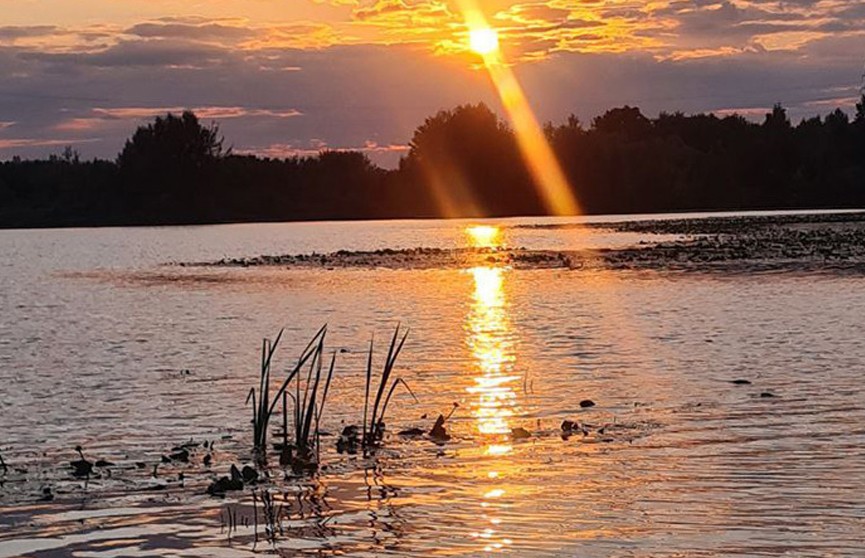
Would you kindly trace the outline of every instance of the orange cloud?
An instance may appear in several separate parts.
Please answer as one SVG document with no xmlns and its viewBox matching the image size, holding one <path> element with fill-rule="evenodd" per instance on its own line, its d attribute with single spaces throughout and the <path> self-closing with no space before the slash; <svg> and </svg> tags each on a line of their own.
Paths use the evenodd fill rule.
<svg viewBox="0 0 865 558">
<path fill-rule="evenodd" d="M 509 59 L 520 62 L 544 59 L 557 53 L 649 53 L 660 60 L 723 57 L 758 49 L 799 52 L 822 38 L 865 37 L 865 7 L 838 0 L 793 0 L 786 2 L 759 0 L 720 0 L 713 2 L 676 0 L 491 0 L 484 2 L 489 20 L 498 28 Z M 98 25 L 52 25 L 48 16 L 29 25 L 8 25 L 0 27 L 0 44 L 47 53 L 101 53 L 133 43 L 156 42 L 149 48 L 156 49 L 163 40 L 170 46 L 182 42 L 256 54 L 274 49 L 320 49 L 344 45 L 410 44 L 436 54 L 452 55 L 465 53 L 465 28 L 452 0 L 317 0 L 284 6 L 281 11 L 272 6 L 257 6 L 246 11 L 244 2 L 226 0 L 219 9 L 207 7 L 208 17 L 180 12 L 178 16 L 147 18 L 133 24 L 106 23 Z M 223 15 L 215 18 L 214 9 Z"/>
</svg>

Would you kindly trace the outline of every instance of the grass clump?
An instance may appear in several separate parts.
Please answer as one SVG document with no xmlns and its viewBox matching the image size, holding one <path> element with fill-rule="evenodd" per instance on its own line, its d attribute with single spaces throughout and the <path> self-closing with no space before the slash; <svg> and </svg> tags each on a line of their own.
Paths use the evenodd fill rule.
<svg viewBox="0 0 865 558">
<path fill-rule="evenodd" d="M 367 362 L 366 373 L 362 443 L 363 448 L 367 450 L 380 444 L 384 436 L 385 426 L 384 419 L 389 402 L 397 386 L 402 384 L 417 403 L 417 399 L 407 383 L 402 378 L 398 377 L 391 379 L 395 364 L 410 331 L 406 329 L 400 338 L 401 327 L 398 323 L 392 337 L 384 365 L 378 380 L 378 385 L 370 415 L 370 396 L 373 383 L 373 367 L 374 339 L 370 340 L 370 345 Z M 387 396 L 383 395 L 387 389 Z"/>
<path fill-rule="evenodd" d="M 278 403 L 285 393 L 291 382 L 299 373 L 308 361 L 320 359 L 327 328 L 325 324 L 316 334 L 303 351 L 296 365 L 286 375 L 276 393 L 271 397 L 271 377 L 274 357 L 285 329 L 281 330 L 274 340 L 264 339 L 262 345 L 260 373 L 258 391 L 253 387 L 249 391 L 246 403 L 251 404 L 252 410 L 253 436 L 253 446 L 256 453 L 262 460 L 266 453 L 267 436 L 269 423 Z"/>
<path fill-rule="evenodd" d="M 257 463 L 266 466 L 268 428 L 272 417 L 280 403 L 282 408 L 282 431 L 276 435 L 281 435 L 282 442 L 273 446 L 280 451 L 280 465 L 297 473 L 316 471 L 320 460 L 320 425 L 331 386 L 336 362 L 336 353 L 332 353 L 328 363 L 325 354 L 325 342 L 327 330 L 326 324 L 318 331 L 305 348 L 294 367 L 286 372 L 277 390 L 272 393 L 271 385 L 274 365 L 274 356 L 284 333 L 282 329 L 274 340 L 264 339 L 262 346 L 258 386 L 249 389 L 246 401 L 252 407 L 253 449 Z M 401 377 L 394 377 L 394 367 L 408 335 L 408 330 L 403 331 L 398 324 L 393 334 L 381 373 L 376 376 L 373 372 L 374 339 L 370 341 L 366 370 L 363 421 L 362 427 L 350 426 L 343 432 L 351 447 L 357 446 L 357 433 L 361 434 L 361 445 L 365 451 L 380 445 L 384 436 L 386 411 L 397 386 L 402 385 L 417 403 L 417 399 L 409 386 Z M 289 414 L 293 423 L 293 440 L 289 442 Z"/>
</svg>

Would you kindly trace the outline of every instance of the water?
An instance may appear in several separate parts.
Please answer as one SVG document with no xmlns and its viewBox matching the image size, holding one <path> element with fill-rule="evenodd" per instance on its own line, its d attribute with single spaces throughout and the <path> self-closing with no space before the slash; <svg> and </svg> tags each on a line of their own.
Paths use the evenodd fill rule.
<svg viewBox="0 0 865 558">
<path fill-rule="evenodd" d="M 484 266 L 459 270 L 317 270 L 182 268 L 162 264 L 270 254 L 417 247 L 458 247 L 474 241 L 461 221 L 275 224 L 177 228 L 0 231 L 0 451 L 10 468 L 0 492 L 0 556 L 244 556 L 263 552 L 283 555 L 522 556 L 861 556 L 865 526 L 865 338 L 863 279 L 855 275 L 653 273 L 510 269 Z M 412 329 L 397 369 L 420 400 L 398 391 L 387 414 L 390 439 L 374 461 L 334 453 L 335 438 L 324 438 L 326 470 L 315 480 L 273 483 L 279 498 L 287 493 L 282 531 L 271 543 L 256 520 L 249 491 L 221 500 L 202 495 L 210 479 L 198 451 L 189 466 L 165 465 L 154 479 L 150 469 L 177 443 L 216 439 L 212 471 L 225 475 L 230 463 L 247 460 L 251 434 L 244 397 L 256 380 L 261 339 L 285 327 L 286 345 L 276 359 L 283 370 L 321 324 L 329 323 L 329 348 L 341 349 L 323 431 L 361 420 L 365 350 L 375 332 L 380 356 L 397 320 Z M 620 247 L 655 238 L 600 229 L 533 229 L 514 226 L 548 220 L 502 220 L 496 243 L 539 249 Z M 111 477 L 85 483 L 71 478 L 64 467 L 77 445 L 116 464 Z M 447 426 L 454 438 L 444 445 L 392 435 L 408 426 L 429 429 L 436 415 L 447 412 L 459 405 Z M 589 423 L 589 436 L 560 437 L 563 418 Z M 516 426 L 534 434 L 527 441 L 510 438 Z M 46 485 L 54 492 L 54 502 L 37 502 Z M 239 518 L 236 530 L 224 526 L 232 512 Z M 598 404 L 581 410 L 583 398 Z"/>
</svg>

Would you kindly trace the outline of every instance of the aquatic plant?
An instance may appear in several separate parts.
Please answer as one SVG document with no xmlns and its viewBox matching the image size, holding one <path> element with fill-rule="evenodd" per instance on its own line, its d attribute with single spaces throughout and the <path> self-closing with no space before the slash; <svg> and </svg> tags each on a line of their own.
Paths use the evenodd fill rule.
<svg viewBox="0 0 865 558">
<path fill-rule="evenodd" d="M 248 405 L 251 401 L 253 420 L 253 444 L 255 452 L 263 459 L 266 449 L 268 425 L 278 402 L 282 399 L 290 383 L 310 359 L 319 359 L 323 348 L 327 327 L 326 323 L 316 334 L 305 348 L 293 369 L 289 371 L 273 397 L 270 396 L 271 371 L 273 363 L 273 358 L 285 329 L 280 331 L 274 340 L 264 339 L 262 345 L 260 374 L 258 392 L 254 387 L 250 389 L 246 401 Z"/>
<path fill-rule="evenodd" d="M 292 468 L 297 473 L 317 470 L 320 454 L 320 435 L 319 428 L 332 382 L 336 359 L 335 351 L 331 356 L 329 364 L 325 367 L 325 341 L 327 329 L 326 324 L 316 334 L 303 351 L 295 366 L 287 372 L 279 388 L 271 395 L 271 382 L 274 356 L 285 331 L 280 331 L 274 340 L 265 339 L 262 346 L 259 385 L 249 389 L 246 402 L 252 406 L 253 446 L 259 464 L 263 464 L 266 456 L 268 425 L 280 401 L 282 405 L 282 442 L 273 446 L 280 451 L 280 466 Z M 401 377 L 392 377 L 396 362 L 409 333 L 397 325 L 393 334 L 381 373 L 375 379 L 373 372 L 374 340 L 371 340 L 367 362 L 362 429 L 354 426 L 354 437 L 359 430 L 362 434 L 361 446 L 365 449 L 378 445 L 384 435 L 384 418 L 397 386 L 402 385 L 416 402 L 417 399 L 409 386 Z M 289 443 L 289 405 L 293 419 L 293 441 Z M 294 385 L 293 393 L 289 388 L 293 381 Z"/>
<path fill-rule="evenodd" d="M 312 470 L 316 468 L 319 460 L 319 426 L 330 387 L 337 355 L 333 353 L 324 381 L 323 389 L 319 391 L 323 377 L 323 367 L 324 335 L 322 335 L 316 348 L 313 352 L 307 375 L 302 387 L 303 395 L 301 399 L 301 380 L 300 375 L 296 375 L 296 392 L 293 398 L 294 408 L 295 442 L 296 456 L 287 460 L 296 471 Z M 287 447 L 287 440 L 284 433 L 283 455 Z M 287 426 L 284 414 L 283 429 Z M 281 458 L 281 463 L 286 460 Z"/>
<path fill-rule="evenodd" d="M 378 379 L 378 387 L 370 415 L 369 399 L 373 380 L 372 366 L 374 350 L 374 337 L 370 342 L 366 371 L 362 444 L 365 450 L 378 444 L 383 439 L 385 426 L 384 419 L 389 402 L 397 386 L 402 384 L 417 403 L 417 399 L 409 386 L 402 378 L 398 377 L 389 383 L 397 359 L 408 336 L 409 330 L 406 330 L 400 339 L 400 324 L 397 324 L 392 338 L 381 374 Z M 385 398 L 384 392 L 390 386 Z"/>
<path fill-rule="evenodd" d="M 77 478 L 85 478 L 89 479 L 90 475 L 93 471 L 93 463 L 84 457 L 82 447 L 78 444 L 74 450 L 80 455 L 80 459 L 74 461 L 70 461 L 70 465 L 72 468 L 72 474 Z"/>
<path fill-rule="evenodd" d="M 266 488 L 258 493 L 254 488 L 252 491 L 253 509 L 254 517 L 254 532 L 255 542 L 258 542 L 258 501 L 260 500 L 262 507 L 264 523 L 264 529 L 266 540 L 271 543 L 275 542 L 278 537 L 284 535 L 284 531 L 282 523 L 283 516 L 284 500 L 278 504 L 270 490 Z"/>
</svg>

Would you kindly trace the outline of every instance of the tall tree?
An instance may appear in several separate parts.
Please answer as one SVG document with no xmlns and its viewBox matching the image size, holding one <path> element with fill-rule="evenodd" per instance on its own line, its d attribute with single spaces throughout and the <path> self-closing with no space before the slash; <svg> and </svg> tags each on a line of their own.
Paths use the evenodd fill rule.
<svg viewBox="0 0 865 558">
<path fill-rule="evenodd" d="M 118 157 L 118 164 L 122 173 L 140 173 L 150 176 L 183 176 L 200 169 L 227 153 L 223 147 L 224 139 L 220 136 L 217 124 L 206 127 L 202 125 L 196 115 L 190 111 L 185 111 L 179 116 L 169 113 L 165 116 L 156 117 L 154 122 L 138 128 Z"/>
</svg>

